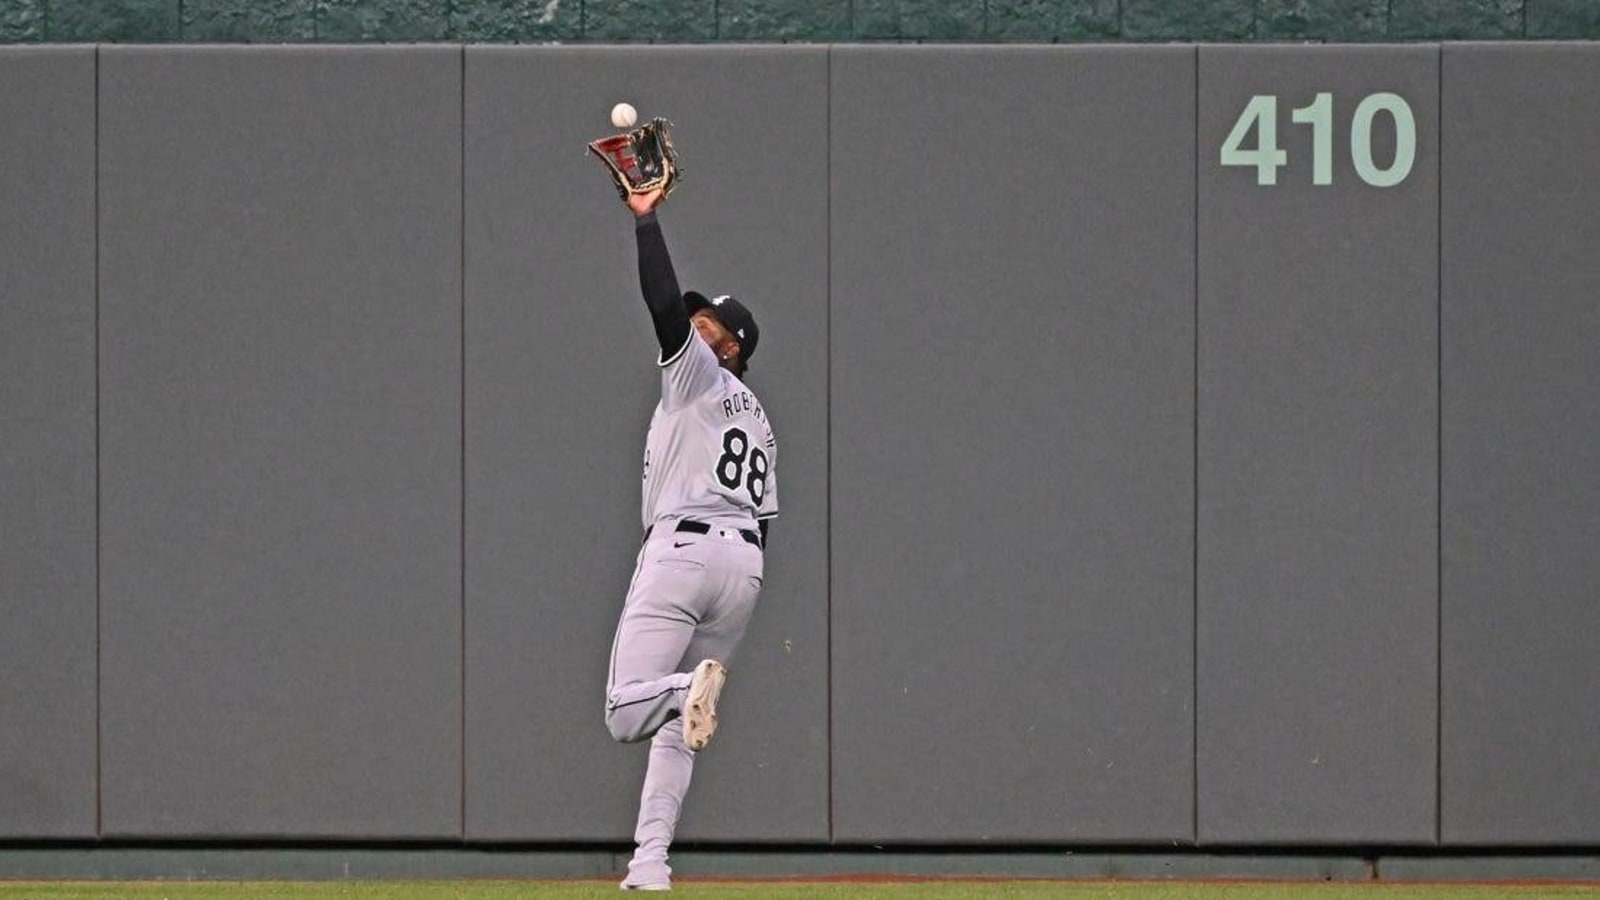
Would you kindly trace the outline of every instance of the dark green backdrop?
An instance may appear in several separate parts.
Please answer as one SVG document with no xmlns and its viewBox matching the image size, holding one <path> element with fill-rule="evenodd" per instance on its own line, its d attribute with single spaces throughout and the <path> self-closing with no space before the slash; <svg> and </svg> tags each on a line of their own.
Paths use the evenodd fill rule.
<svg viewBox="0 0 1600 900">
<path fill-rule="evenodd" d="M 0 43 L 123 42 L 493 42 L 497 43 L 970 41 L 975 42 L 1170 41 L 1239 42 L 1294 41 L 1341 42 L 1451 40 L 1600 39 L 1600 3 L 1593 0 L 1109 0 L 674 0 L 660 4 L 638 0 L 0 0 Z"/>
</svg>

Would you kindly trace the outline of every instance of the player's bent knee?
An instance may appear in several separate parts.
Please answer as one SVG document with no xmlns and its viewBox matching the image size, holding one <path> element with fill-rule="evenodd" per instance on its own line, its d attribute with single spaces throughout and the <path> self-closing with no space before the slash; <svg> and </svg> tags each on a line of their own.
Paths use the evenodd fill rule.
<svg viewBox="0 0 1600 900">
<path fill-rule="evenodd" d="M 633 721 L 634 717 L 621 714 L 617 711 L 608 707 L 605 716 L 606 725 L 611 735 L 615 741 L 623 743 L 634 743 L 647 739 L 649 735 L 641 733 L 638 721 Z"/>
</svg>

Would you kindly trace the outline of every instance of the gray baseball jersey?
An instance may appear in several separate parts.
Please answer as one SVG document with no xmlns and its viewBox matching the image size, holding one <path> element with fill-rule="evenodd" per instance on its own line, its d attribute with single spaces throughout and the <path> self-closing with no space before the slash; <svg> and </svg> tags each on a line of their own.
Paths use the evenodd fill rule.
<svg viewBox="0 0 1600 900">
<path fill-rule="evenodd" d="M 728 662 L 736 652 L 755 607 L 763 582 L 763 554 L 752 529 L 757 521 L 777 514 L 776 441 L 760 402 L 740 379 L 719 365 L 711 348 L 692 329 L 682 349 L 661 363 L 661 396 L 647 436 L 643 484 L 642 520 L 648 530 L 613 643 L 607 690 L 606 724 L 618 741 L 653 739 L 635 829 L 636 846 L 625 885 L 670 884 L 671 868 L 666 857 L 695 762 L 685 744 L 680 706 L 692 679 L 686 671 L 703 658 Z M 701 530 L 683 531 L 686 522 Z"/>
<path fill-rule="evenodd" d="M 776 442 L 771 425 L 754 393 L 733 373 L 719 366 L 710 347 L 691 330 L 686 343 L 674 356 L 661 362 L 661 395 L 648 432 L 643 468 L 642 525 L 645 529 L 664 519 L 690 519 L 718 525 L 752 529 L 756 521 L 777 516 Z"/>
</svg>

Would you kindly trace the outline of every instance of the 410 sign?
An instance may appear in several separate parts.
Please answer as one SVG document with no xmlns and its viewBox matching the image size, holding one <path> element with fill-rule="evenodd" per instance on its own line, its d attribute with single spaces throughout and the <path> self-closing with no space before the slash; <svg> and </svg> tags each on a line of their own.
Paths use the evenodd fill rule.
<svg viewBox="0 0 1600 900">
<path fill-rule="evenodd" d="M 1409 104 L 1397 94 L 1384 92 L 1369 95 L 1360 101 L 1352 119 L 1349 138 L 1350 156 L 1358 177 L 1371 186 L 1383 188 L 1397 186 L 1409 175 L 1416 157 L 1416 122 Z M 1277 145 L 1278 99 L 1275 95 L 1255 95 L 1250 99 L 1221 147 L 1220 165 L 1256 167 L 1258 185 L 1277 185 L 1277 169 L 1288 164 L 1288 153 Z M 1312 184 L 1321 186 L 1333 184 L 1333 94 L 1319 92 L 1310 105 L 1292 110 L 1292 123 L 1310 125 L 1312 133 Z M 1372 136 L 1374 121 L 1382 113 L 1392 119 L 1395 136 L 1394 157 L 1385 167 L 1374 161 Z M 1246 149 L 1242 144 L 1253 129 L 1256 133 L 1255 149 Z"/>
</svg>

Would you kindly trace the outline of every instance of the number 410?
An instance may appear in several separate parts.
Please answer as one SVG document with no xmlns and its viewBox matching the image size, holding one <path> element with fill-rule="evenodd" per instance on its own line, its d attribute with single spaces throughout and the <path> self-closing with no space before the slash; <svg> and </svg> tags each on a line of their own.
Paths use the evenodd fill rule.
<svg viewBox="0 0 1600 900">
<path fill-rule="evenodd" d="M 1416 146 L 1416 128 L 1413 113 L 1406 101 L 1395 93 L 1369 94 L 1357 107 L 1351 124 L 1350 149 L 1356 173 L 1369 185 L 1386 188 L 1399 184 L 1408 176 L 1414 163 Z M 1258 185 L 1276 185 L 1277 169 L 1287 164 L 1287 152 L 1277 146 L 1277 96 L 1255 94 L 1247 104 L 1221 148 L 1221 166 L 1256 166 Z M 1292 122 L 1311 125 L 1313 142 L 1313 185 L 1331 185 L 1333 181 L 1333 98 L 1331 93 L 1318 93 L 1311 105 L 1292 110 Z M 1372 121 L 1381 112 L 1388 113 L 1395 122 L 1395 155 L 1388 167 L 1380 168 L 1372 158 Z M 1252 127 L 1257 130 L 1257 147 L 1251 151 L 1240 146 Z"/>
</svg>

